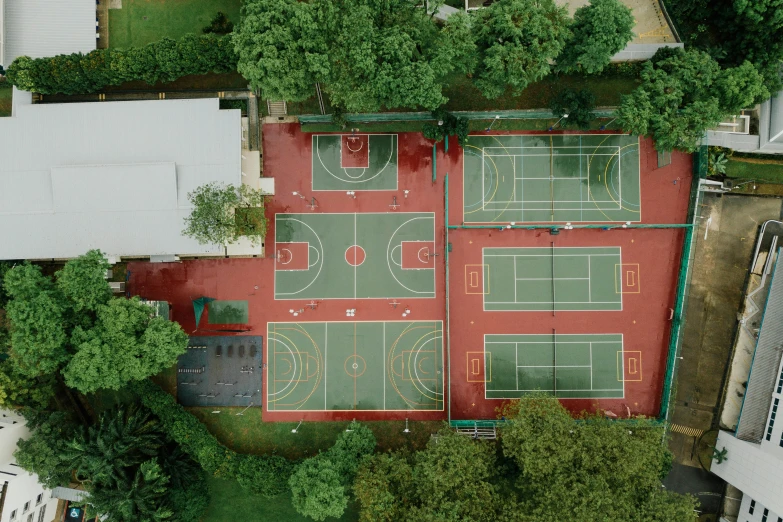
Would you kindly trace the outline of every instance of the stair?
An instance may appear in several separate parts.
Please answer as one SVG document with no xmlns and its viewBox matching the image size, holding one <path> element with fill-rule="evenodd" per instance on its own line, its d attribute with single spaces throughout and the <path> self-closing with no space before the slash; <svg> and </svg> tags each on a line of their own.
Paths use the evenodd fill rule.
<svg viewBox="0 0 783 522">
<path fill-rule="evenodd" d="M 275 101 L 267 100 L 268 110 L 270 116 L 275 117 L 282 117 L 287 115 L 287 105 L 285 101 Z"/>
</svg>

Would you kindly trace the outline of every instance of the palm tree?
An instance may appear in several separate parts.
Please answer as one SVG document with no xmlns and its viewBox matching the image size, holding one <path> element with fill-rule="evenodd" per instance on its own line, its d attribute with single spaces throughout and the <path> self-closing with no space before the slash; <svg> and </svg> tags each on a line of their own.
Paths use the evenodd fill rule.
<svg viewBox="0 0 783 522">
<path fill-rule="evenodd" d="M 160 466 L 155 460 L 151 459 L 142 463 L 137 469 L 133 476 L 115 483 L 103 483 L 93 486 L 90 490 L 90 495 L 85 502 L 89 517 L 100 516 L 104 522 L 124 522 L 140 520 L 152 522 L 169 521 L 175 515 L 169 507 L 166 499 L 169 477 L 163 473 Z"/>
<path fill-rule="evenodd" d="M 143 462 L 155 457 L 166 440 L 157 420 L 152 417 L 150 411 L 135 405 L 125 406 L 123 405 L 102 414 L 98 423 L 88 428 L 85 434 L 70 441 L 63 455 L 72 465 L 79 480 L 93 484 L 122 482 L 131 479 L 126 474 L 131 473 Z"/>
</svg>

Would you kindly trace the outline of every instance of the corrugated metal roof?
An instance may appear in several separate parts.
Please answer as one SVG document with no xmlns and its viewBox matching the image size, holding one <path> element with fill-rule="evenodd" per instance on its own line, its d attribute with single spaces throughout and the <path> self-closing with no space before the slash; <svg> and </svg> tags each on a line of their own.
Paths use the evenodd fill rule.
<svg viewBox="0 0 783 522">
<path fill-rule="evenodd" d="M 2 60 L 2 64 L 8 66 L 16 57 L 24 55 L 36 58 L 79 52 L 86 53 L 96 48 L 96 5 L 94 0 L 4 0 L 4 6 L 2 38 L 4 42 Z"/>
<path fill-rule="evenodd" d="M 0 119 L 0 252 L 0 259 L 72 258 L 96 247 L 111 256 L 188 255 L 219 254 L 225 252 L 221 245 L 202 245 L 182 235 L 183 220 L 191 213 L 186 194 L 202 184 L 212 182 L 241 184 L 241 139 L 240 110 L 219 110 L 218 99 L 192 99 L 92 103 L 17 105 L 13 117 Z"/>
<path fill-rule="evenodd" d="M 757 343 L 752 362 L 749 379 L 736 433 L 737 438 L 751 442 L 760 442 L 764 434 L 776 381 L 783 351 L 783 263 L 780 258 L 779 250 L 775 267 Z"/>
</svg>

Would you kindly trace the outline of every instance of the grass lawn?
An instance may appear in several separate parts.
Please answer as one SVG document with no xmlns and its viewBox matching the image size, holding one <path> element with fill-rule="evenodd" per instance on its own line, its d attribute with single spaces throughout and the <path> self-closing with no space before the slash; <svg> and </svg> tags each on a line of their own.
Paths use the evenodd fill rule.
<svg viewBox="0 0 783 522">
<path fill-rule="evenodd" d="M 275 452 L 290 459 L 297 459 L 312 456 L 332 446 L 338 435 L 348 426 L 349 422 L 304 422 L 296 434 L 290 433 L 297 423 L 263 423 L 261 408 L 251 408 L 241 416 L 234 415 L 242 408 L 228 408 L 196 407 L 187 409 L 204 423 L 220 442 L 240 453 L 264 454 Z M 430 434 L 438 431 L 445 424 L 438 421 L 415 421 L 410 423 L 411 434 L 403 434 L 405 421 L 376 421 L 363 423 L 371 428 L 377 438 L 379 451 L 404 448 L 415 450 L 423 448 L 430 439 Z M 212 411 L 221 411 L 214 415 Z"/>
<path fill-rule="evenodd" d="M 242 521 L 265 521 L 312 522 L 312 519 L 301 516 L 294 509 L 291 503 L 290 495 L 286 494 L 273 499 L 268 499 L 250 494 L 235 482 L 216 478 L 209 478 L 209 484 L 212 500 L 202 522 L 223 522 L 231 520 Z M 358 521 L 358 509 L 349 502 L 348 508 L 340 520 L 345 521 Z M 334 518 L 327 518 L 326 521 L 334 521 Z"/>
<path fill-rule="evenodd" d="M 731 178 L 754 180 L 772 183 L 783 183 L 783 160 L 765 160 L 733 157 L 728 159 L 726 175 Z"/>
<path fill-rule="evenodd" d="M 231 22 L 238 25 L 241 0 L 122 0 L 122 9 L 109 9 L 109 45 L 113 48 L 124 48 L 144 45 L 168 37 L 177 39 L 188 33 L 201 33 L 202 28 L 208 25 L 219 11 L 224 12 Z"/>
<path fill-rule="evenodd" d="M 12 93 L 12 87 L 4 82 L 0 86 L 0 117 L 5 117 L 11 115 Z"/>
</svg>

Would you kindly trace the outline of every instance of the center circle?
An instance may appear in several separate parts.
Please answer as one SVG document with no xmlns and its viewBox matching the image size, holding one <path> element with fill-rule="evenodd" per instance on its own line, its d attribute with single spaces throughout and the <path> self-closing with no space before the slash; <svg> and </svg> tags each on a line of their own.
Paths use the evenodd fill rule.
<svg viewBox="0 0 783 522">
<path fill-rule="evenodd" d="M 365 372 L 366 368 L 366 363 L 364 359 L 359 355 L 350 355 L 345 361 L 344 368 L 347 374 L 351 377 L 355 378 L 361 376 Z"/>
<path fill-rule="evenodd" d="M 366 258 L 366 254 L 363 248 L 357 245 L 352 245 L 346 250 L 345 254 L 345 258 L 347 263 L 352 266 L 359 266 L 364 262 Z"/>
</svg>

